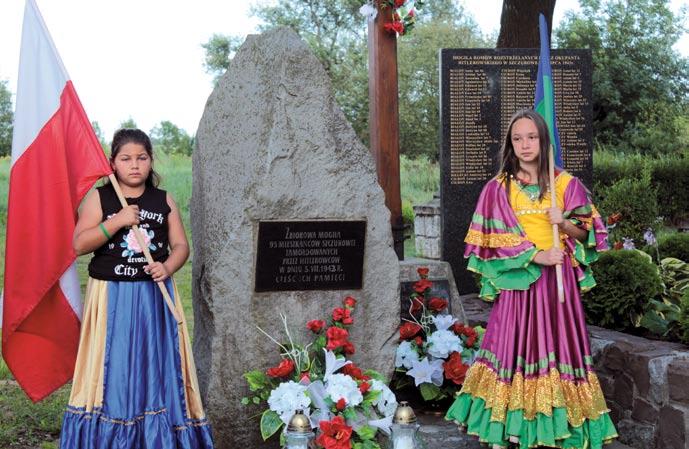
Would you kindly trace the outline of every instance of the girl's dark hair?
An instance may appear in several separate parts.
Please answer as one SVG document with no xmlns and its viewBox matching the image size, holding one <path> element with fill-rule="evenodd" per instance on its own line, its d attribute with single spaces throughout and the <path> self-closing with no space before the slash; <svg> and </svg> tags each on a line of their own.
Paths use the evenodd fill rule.
<svg viewBox="0 0 689 449">
<path fill-rule="evenodd" d="M 115 132 L 111 145 L 111 151 L 110 160 L 112 164 L 123 145 L 130 143 L 133 143 L 142 145 L 151 159 L 151 163 L 153 163 L 153 154 L 152 145 L 150 139 L 146 133 L 139 129 L 129 128 L 122 128 Z M 152 167 L 145 182 L 146 186 L 152 187 L 156 187 L 159 185 L 161 178 L 159 174 Z"/>
<path fill-rule="evenodd" d="M 548 153 L 550 145 L 550 138 L 547 125 L 541 115 L 531 109 L 523 109 L 515 112 L 511 118 L 504 140 L 500 155 L 500 164 L 499 175 L 504 175 L 504 181 L 508 199 L 510 198 L 510 185 L 512 177 L 516 178 L 520 167 L 518 157 L 517 159 L 511 139 L 512 128 L 516 121 L 524 118 L 532 120 L 536 126 L 538 133 L 540 150 L 538 158 L 538 183 L 540 191 L 538 200 L 542 200 L 547 190 L 549 181 L 548 164 Z"/>
</svg>

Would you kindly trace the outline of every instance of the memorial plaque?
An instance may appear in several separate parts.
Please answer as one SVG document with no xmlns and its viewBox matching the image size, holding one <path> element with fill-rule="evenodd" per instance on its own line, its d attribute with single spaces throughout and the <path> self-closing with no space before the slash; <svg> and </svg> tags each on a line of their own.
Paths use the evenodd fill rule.
<svg viewBox="0 0 689 449">
<path fill-rule="evenodd" d="M 498 155 L 511 115 L 521 108 L 533 108 L 539 53 L 539 49 L 444 49 L 440 51 L 441 115 L 442 130 L 440 159 L 441 171 L 442 257 L 451 264 L 460 294 L 476 292 L 477 288 L 471 273 L 466 270 L 463 242 L 479 195 L 485 183 L 495 175 L 499 166 Z M 551 50 L 551 63 L 555 97 L 555 108 L 565 169 L 579 178 L 590 188 L 592 179 L 592 116 L 591 83 L 592 68 L 590 50 Z"/>
<path fill-rule="evenodd" d="M 256 265 L 255 292 L 310 290 L 332 290 L 361 289 L 366 227 L 366 221 L 260 221 L 259 226 Z"/>
</svg>

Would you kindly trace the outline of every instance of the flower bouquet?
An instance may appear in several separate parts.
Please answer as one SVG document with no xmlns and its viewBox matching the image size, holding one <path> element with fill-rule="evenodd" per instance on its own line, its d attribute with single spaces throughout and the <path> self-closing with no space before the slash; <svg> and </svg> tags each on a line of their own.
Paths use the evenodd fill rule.
<svg viewBox="0 0 689 449">
<path fill-rule="evenodd" d="M 419 391 L 424 401 L 440 401 L 444 399 L 452 399 L 460 387 L 480 345 L 484 330 L 480 327 L 473 327 L 459 323 L 452 315 L 448 314 L 448 300 L 440 297 L 431 297 L 433 283 L 428 278 L 428 268 L 419 268 L 417 271 L 421 279 L 413 285 L 413 291 L 409 299 L 409 316 L 400 327 L 400 343 L 397 349 L 395 361 L 396 373 L 401 374 L 396 377 L 395 388 L 400 390 L 413 384 Z"/>
<path fill-rule="evenodd" d="M 254 370 L 244 373 L 251 395 L 242 399 L 243 404 L 265 405 L 266 409 L 261 413 L 260 432 L 265 441 L 284 428 L 297 410 L 302 410 L 317 433 L 316 446 L 327 449 L 380 449 L 380 431 L 389 434 L 393 416 L 397 406 L 396 398 L 380 374 L 371 370 L 364 371 L 346 358 L 355 352 L 355 348 L 349 339 L 349 328 L 353 323 L 352 312 L 357 304 L 353 297 L 345 297 L 342 307 L 334 308 L 328 326 L 324 320 L 312 320 L 305 323 L 314 341 L 304 345 L 295 342 L 288 328 L 286 316 L 281 315 L 287 341 L 281 343 L 260 329 L 269 338 L 281 348 L 281 362 L 266 371 Z M 285 433 L 281 433 L 281 442 Z"/>
</svg>

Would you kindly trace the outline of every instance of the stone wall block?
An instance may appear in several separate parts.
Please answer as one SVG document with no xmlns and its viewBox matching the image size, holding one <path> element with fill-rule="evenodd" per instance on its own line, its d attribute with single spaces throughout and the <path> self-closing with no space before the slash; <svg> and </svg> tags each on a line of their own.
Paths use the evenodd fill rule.
<svg viewBox="0 0 689 449">
<path fill-rule="evenodd" d="M 648 373 L 650 380 L 650 384 L 649 398 L 657 404 L 660 405 L 667 403 L 669 400 L 669 389 L 667 371 L 669 363 L 673 360 L 674 356 L 663 356 L 651 360 L 648 365 Z"/>
<path fill-rule="evenodd" d="M 417 240 L 420 236 L 426 236 L 426 216 L 420 215 L 415 215 L 414 222 L 414 232 L 416 236 Z"/>
<path fill-rule="evenodd" d="M 441 217 L 439 214 L 431 217 L 430 218 L 430 225 L 429 236 L 441 238 Z"/>
<path fill-rule="evenodd" d="M 656 447 L 656 429 L 654 425 L 642 424 L 630 419 L 624 419 L 617 423 L 617 428 L 620 442 L 624 443 L 637 449 L 652 449 Z"/>
<path fill-rule="evenodd" d="M 640 397 L 636 397 L 633 402 L 633 407 L 631 417 L 635 420 L 640 421 L 651 424 L 655 424 L 658 418 L 658 409 L 648 401 Z"/>
<path fill-rule="evenodd" d="M 687 425 L 689 421 L 689 408 L 677 405 L 667 405 L 660 410 L 660 419 L 658 444 L 657 449 L 686 449 L 686 437 Z"/>
<path fill-rule="evenodd" d="M 624 410 L 632 409 L 634 393 L 633 381 L 630 376 L 624 374 L 615 376 L 614 399 Z"/>
<path fill-rule="evenodd" d="M 676 359 L 668 365 L 667 375 L 669 390 L 669 396 L 671 400 L 683 403 L 689 406 L 689 359 Z"/>
</svg>

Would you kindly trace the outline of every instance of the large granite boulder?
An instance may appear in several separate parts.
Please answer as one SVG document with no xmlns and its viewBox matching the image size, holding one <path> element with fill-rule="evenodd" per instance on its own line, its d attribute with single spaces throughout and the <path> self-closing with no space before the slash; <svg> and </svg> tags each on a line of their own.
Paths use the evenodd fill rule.
<svg viewBox="0 0 689 449">
<path fill-rule="evenodd" d="M 362 145 L 335 101 L 328 76 L 305 42 L 289 29 L 279 28 L 246 40 L 208 100 L 196 137 L 196 148 L 193 155 L 193 190 L 191 204 L 193 247 L 194 352 L 203 397 L 219 449 L 265 447 L 260 438 L 257 419 L 249 417 L 260 410 L 242 406 L 239 400 L 249 392 L 241 374 L 250 369 L 267 369 L 279 360 L 278 348 L 255 328 L 259 326 L 275 337 L 283 337 L 279 313 L 285 313 L 296 336 L 307 342 L 306 319 L 325 319 L 347 294 L 359 299 L 351 338 L 356 347 L 355 361 L 362 367 L 376 369 L 389 376 L 392 372 L 399 319 L 399 266 L 392 244 L 388 210 L 384 204 L 384 194 L 377 181 L 374 162 L 367 148 Z M 255 293 L 254 283 L 258 222 L 264 220 L 367 220 L 362 290 L 302 291 Z"/>
</svg>

